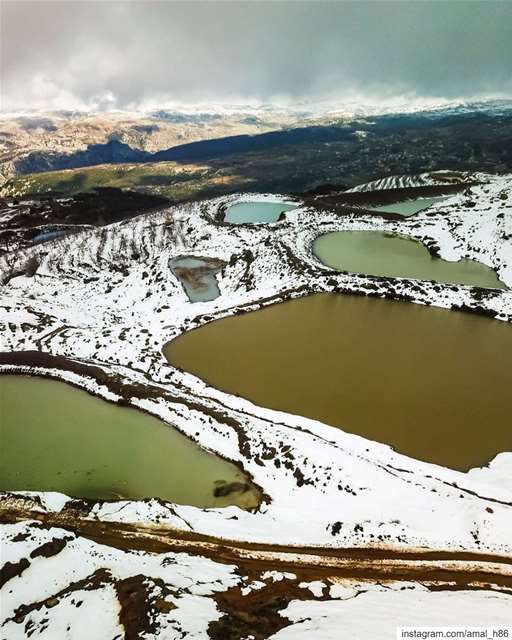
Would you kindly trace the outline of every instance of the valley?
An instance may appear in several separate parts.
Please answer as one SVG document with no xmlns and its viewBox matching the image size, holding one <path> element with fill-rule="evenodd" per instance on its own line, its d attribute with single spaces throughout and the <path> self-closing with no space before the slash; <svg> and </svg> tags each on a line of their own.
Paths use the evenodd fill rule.
<svg viewBox="0 0 512 640">
<path fill-rule="evenodd" d="M 285 124 L 270 131 L 198 140 L 153 151 L 144 151 L 116 139 L 83 148 L 72 153 L 61 150 L 30 151 L 23 160 L 19 160 L 1 186 L 0 196 L 15 198 L 56 192 L 67 196 L 100 186 L 120 187 L 163 196 L 178 201 L 212 197 L 243 191 L 285 193 L 301 193 L 329 186 L 342 190 L 384 176 L 416 174 L 441 170 L 507 172 L 512 171 L 512 108 L 508 102 L 492 108 L 488 111 L 450 111 L 407 113 L 313 119 L 296 115 Z"/>
</svg>

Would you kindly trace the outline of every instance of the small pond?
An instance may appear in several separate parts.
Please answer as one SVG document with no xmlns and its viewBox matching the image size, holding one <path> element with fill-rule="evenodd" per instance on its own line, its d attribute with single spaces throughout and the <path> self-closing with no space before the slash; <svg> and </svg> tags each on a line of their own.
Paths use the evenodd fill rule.
<svg viewBox="0 0 512 640">
<path fill-rule="evenodd" d="M 233 504 L 245 508 L 256 507 L 259 495 L 235 466 L 202 449 L 175 429 L 139 410 L 119 406 L 102 400 L 62 382 L 23 376 L 0 375 L 0 400 L 2 415 L 0 426 L 1 446 L 0 490 L 58 491 L 74 497 L 94 499 L 138 499 L 157 497 L 173 502 L 201 507 L 219 507 Z M 215 497 L 214 492 L 228 495 Z"/>
<path fill-rule="evenodd" d="M 495 272 L 488 266 L 473 260 L 465 259 L 455 262 L 449 262 L 431 255 L 425 246 L 416 240 L 380 231 L 347 231 L 329 233 L 319 236 L 313 243 L 313 253 L 323 264 L 337 270 L 377 276 L 408 278 L 423 280 L 432 280 L 445 283 L 459 284 L 502 289 L 507 288 L 497 277 Z"/>
<path fill-rule="evenodd" d="M 235 224 L 250 223 L 272 223 L 278 220 L 281 213 L 297 208 L 297 204 L 289 204 L 281 202 L 257 201 L 249 201 L 236 203 L 228 207 L 225 213 L 224 221 Z"/>
<path fill-rule="evenodd" d="M 188 297 L 191 302 L 204 302 L 213 300 L 218 297 L 220 294 L 215 274 L 223 267 L 218 261 L 192 257 L 181 257 L 173 260 L 171 266 L 172 271 L 179 279 L 183 286 Z"/>
<path fill-rule="evenodd" d="M 213 322 L 179 336 L 165 347 L 164 353 L 171 363 L 191 372 L 215 387 L 245 397 L 258 405 L 309 417 L 370 439 L 391 445 L 398 451 L 415 458 L 462 470 L 486 464 L 499 452 L 512 450 L 510 383 L 512 379 L 512 325 L 473 314 L 375 298 L 332 294 L 316 294 Z"/>
<path fill-rule="evenodd" d="M 58 238 L 62 236 L 66 235 L 66 231 L 61 230 L 59 231 L 49 231 L 41 233 L 37 235 L 32 238 L 32 244 L 34 245 L 50 241 Z"/>
<path fill-rule="evenodd" d="M 439 196 L 441 197 L 421 198 L 397 202 L 384 205 L 370 207 L 372 211 L 385 212 L 399 214 L 405 217 L 408 217 L 426 209 L 436 203 L 441 202 L 447 199 L 447 196 Z"/>
</svg>

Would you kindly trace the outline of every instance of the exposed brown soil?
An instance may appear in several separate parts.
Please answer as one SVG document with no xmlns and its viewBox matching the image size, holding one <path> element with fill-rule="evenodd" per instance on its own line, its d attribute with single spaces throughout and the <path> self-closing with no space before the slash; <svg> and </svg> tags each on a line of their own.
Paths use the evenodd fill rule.
<svg viewBox="0 0 512 640">
<path fill-rule="evenodd" d="M 290 620 L 281 614 L 291 601 L 309 601 L 313 599 L 311 592 L 308 588 L 298 586 L 302 582 L 313 581 L 314 577 L 299 571 L 294 579 L 286 578 L 276 582 L 269 582 L 262 588 L 244 594 L 238 585 L 213 596 L 217 604 L 217 608 L 225 614 L 218 620 L 211 622 L 208 628 L 209 637 L 213 640 L 236 640 L 251 637 L 255 640 L 264 640 L 291 624 Z M 494 586 L 487 584 L 463 586 L 446 582 L 435 584 L 429 582 L 423 585 L 430 591 L 444 591 L 479 590 L 492 591 L 496 590 Z M 318 576 L 326 586 L 321 597 L 315 596 L 315 600 L 329 600 L 329 576 Z M 352 597 L 354 598 L 366 592 L 366 581 L 361 581 Z M 498 592 L 512 595 L 512 590 L 505 590 L 500 588 Z M 258 579 L 261 575 L 255 574 L 254 579 Z M 387 584 L 383 579 L 380 584 Z M 347 586 L 355 583 L 346 582 Z"/>
<path fill-rule="evenodd" d="M 358 585 L 353 598 L 365 591 L 365 583 L 383 583 L 398 581 L 422 584 L 431 590 L 487 590 L 512 595 L 512 557 L 466 552 L 432 551 L 418 549 L 409 551 L 384 547 L 363 549 L 357 548 L 340 549 L 284 546 L 233 541 L 173 529 L 167 526 L 93 521 L 79 515 L 80 511 L 66 506 L 59 513 L 42 513 L 33 509 L 36 501 L 32 498 L 9 495 L 0 509 L 0 522 L 11 523 L 30 519 L 39 521 L 38 526 L 64 528 L 95 542 L 122 550 L 139 550 L 151 553 L 183 552 L 209 558 L 216 562 L 234 565 L 243 582 L 212 595 L 222 616 L 208 626 L 208 636 L 214 640 L 237 640 L 251 636 L 256 640 L 263 640 L 292 623 L 281 612 L 293 600 L 312 600 L 313 596 L 307 587 L 298 585 L 304 582 L 321 581 L 327 585 L 338 582 Z M 124 629 L 126 640 L 136 640 L 159 630 L 159 615 L 168 613 L 176 607 L 166 596 L 177 596 L 173 588 L 162 581 L 139 574 L 118 581 L 107 569 L 100 569 L 43 600 L 20 605 L 11 619 L 25 625 L 27 632 L 33 632 L 33 622 L 25 618 L 34 610 L 53 607 L 64 597 L 82 590 L 94 590 L 109 584 L 114 587 L 119 603 L 119 620 Z M 262 573 L 269 570 L 293 573 L 279 581 L 263 579 Z M 19 575 L 28 563 L 28 559 L 19 567 L 7 567 L 2 570 L 7 579 Z M 243 591 L 242 586 L 256 580 L 266 582 L 262 588 Z M 329 599 L 328 589 L 323 589 L 322 595 L 314 599 Z M 81 606 L 79 598 L 74 606 Z"/>
<path fill-rule="evenodd" d="M 151 386 L 143 386 L 123 383 L 118 376 L 108 373 L 99 367 L 41 351 L 27 350 L 28 351 L 8 352 L 0 352 L 0 365 L 12 365 L 24 367 L 36 367 L 46 369 L 50 369 L 54 368 L 79 374 L 94 379 L 98 384 L 107 386 L 111 390 L 121 396 L 128 399 L 134 395 L 147 398 L 160 396 L 155 392 Z M 145 390 L 143 397 L 131 392 L 136 390 L 141 391 Z"/>
<path fill-rule="evenodd" d="M 12 523 L 29 519 L 37 520 L 47 527 L 60 527 L 102 544 L 125 550 L 136 549 L 154 553 L 180 552 L 195 553 L 223 563 L 285 571 L 306 571 L 314 574 L 317 578 L 322 575 L 373 580 L 392 580 L 446 582 L 457 584 L 462 587 L 475 583 L 489 583 L 512 589 L 512 557 L 485 553 L 404 549 L 383 546 L 368 548 L 338 548 L 276 545 L 229 540 L 159 525 L 137 525 L 114 522 L 100 522 L 82 518 L 70 517 L 65 507 L 61 512 L 41 513 L 32 509 L 29 502 L 15 500 L 8 500 L 0 510 L 0 522 Z"/>
<path fill-rule="evenodd" d="M 19 576 L 31 565 L 27 558 L 23 558 L 19 561 L 14 563 L 6 562 L 0 569 L 0 588 L 4 586 L 8 581 L 14 577 Z"/>
<path fill-rule="evenodd" d="M 48 558 L 56 555 L 61 552 L 66 545 L 68 540 L 67 538 L 55 538 L 47 542 L 33 550 L 30 554 L 31 558 L 43 557 Z"/>
<path fill-rule="evenodd" d="M 287 607 L 291 600 L 303 600 L 310 599 L 311 595 L 309 591 L 298 587 L 297 581 L 283 580 L 278 582 L 270 582 L 264 588 L 252 591 L 246 595 L 242 594 L 240 588 L 236 586 L 213 596 L 217 604 L 218 609 L 224 613 L 220 619 L 209 624 L 208 631 L 209 637 L 213 640 L 235 640 L 251 637 L 255 640 L 263 640 L 276 633 L 281 629 L 292 624 L 289 620 L 278 613 Z"/>
<path fill-rule="evenodd" d="M 120 606 L 119 619 L 125 631 L 125 640 L 139 640 L 142 633 L 153 633 L 156 631 L 154 623 L 150 618 L 148 607 L 149 596 L 144 576 L 140 575 L 135 575 L 119 581 L 115 583 L 115 589 Z"/>
</svg>

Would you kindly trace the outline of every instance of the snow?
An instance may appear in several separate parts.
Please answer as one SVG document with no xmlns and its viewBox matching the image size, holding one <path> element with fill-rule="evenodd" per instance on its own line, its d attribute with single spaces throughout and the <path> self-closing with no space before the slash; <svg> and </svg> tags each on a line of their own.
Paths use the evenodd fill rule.
<svg viewBox="0 0 512 640">
<path fill-rule="evenodd" d="M 92 542 L 60 529 L 34 529 L 34 523 L 25 522 L 2 527 L 3 548 L 17 547 L 27 552 L 33 542 L 14 542 L 12 538 L 21 533 L 37 533 L 38 544 L 49 539 L 65 538 L 69 541 L 61 552 L 50 557 L 37 557 L 30 560 L 30 565 L 20 576 L 12 578 L 2 592 L 1 612 L 3 620 L 3 638 L 26 638 L 26 624 L 29 620 L 42 634 L 47 630 L 46 638 L 112 638 L 123 632 L 118 620 L 119 606 L 111 585 L 133 576 L 141 575 L 158 591 L 164 583 L 174 608 L 159 618 L 159 634 L 153 637 L 178 638 L 184 633 L 191 638 L 205 638 L 208 624 L 219 617 L 215 604 L 208 596 L 237 584 L 239 580 L 231 565 L 219 564 L 200 556 L 191 556 L 185 553 L 152 554 L 138 551 L 122 551 Z M 95 572 L 106 568 L 112 584 L 92 584 L 78 588 L 74 585 L 93 576 Z M 10 618 L 23 605 L 40 601 L 42 606 L 26 615 L 22 622 Z M 83 625 L 85 612 L 89 612 L 87 625 Z M 20 555 L 11 552 L 10 558 Z"/>
<path fill-rule="evenodd" d="M 457 626 L 462 627 L 511 626 L 511 601 L 509 596 L 489 591 L 430 592 L 419 588 L 396 592 L 383 588 L 378 591 L 359 591 L 357 596 L 340 601 L 292 601 L 282 613 L 294 623 L 271 636 L 272 640 L 309 640 L 316 637 L 325 640 L 338 640 L 342 637 L 346 640 L 362 640 L 366 639 L 395 640 L 397 627 L 406 626 Z"/>
<path fill-rule="evenodd" d="M 6 623 L 4 629 L 5 637 L 9 640 L 24 640 L 28 637 L 27 632 L 34 628 L 38 632 L 36 637 L 42 640 L 100 640 L 117 638 L 121 640 L 123 633 L 122 626 L 118 623 L 116 614 L 118 606 L 113 587 L 105 586 L 100 591 L 81 591 L 78 599 L 75 593 L 62 598 L 58 604 L 51 608 L 44 606 L 40 609 L 32 612 L 25 624 L 18 624 L 11 621 Z M 85 624 L 84 611 L 93 611 L 94 615 L 88 616 Z M 81 601 L 80 608 L 76 605 Z"/>
<path fill-rule="evenodd" d="M 254 514 L 235 507 L 207 510 L 155 501 L 96 503 L 84 519 L 163 527 L 234 541 L 341 549 L 348 547 L 512 554 L 512 453 L 502 452 L 486 467 L 463 473 L 408 458 L 386 446 L 303 417 L 270 410 L 212 388 L 194 376 L 173 368 L 162 355 L 163 344 L 204 322 L 234 314 L 243 304 L 251 308 L 316 291 L 343 290 L 368 293 L 367 285 L 376 286 L 378 295 L 409 295 L 415 303 L 448 308 L 463 305 L 496 313 L 496 321 L 512 322 L 512 291 L 500 290 L 482 299 L 473 288 L 397 279 L 391 282 L 327 270 L 311 253 L 311 243 L 319 234 L 334 231 L 383 228 L 385 222 L 374 216 L 345 216 L 309 209 L 301 203 L 280 222 L 266 225 L 226 225 L 215 221 L 219 207 L 246 200 L 292 201 L 284 196 L 239 194 L 199 203 L 188 204 L 61 239 L 26 251 L 19 259 L 38 254 L 41 264 L 36 277 L 12 279 L 0 292 L 1 351 L 40 350 L 97 367 L 129 384 L 150 385 L 163 393 L 160 398 L 131 398 L 131 403 L 166 421 L 203 447 L 239 464 L 269 498 Z M 58 555 L 39 559 L 7 583 L 1 611 L 12 611 L 25 602 L 50 598 L 55 592 L 105 566 L 117 581 L 141 572 L 154 586 L 159 578 L 172 585 L 174 609 L 159 618 L 169 639 L 185 629 L 190 637 L 205 637 L 207 623 L 221 616 L 209 594 L 241 583 L 234 567 L 184 553 L 159 555 L 106 548 L 63 530 L 34 528 L 22 523 L 8 526 L 1 554 L 14 563 L 54 537 L 71 537 Z M 418 589 L 402 591 L 384 588 L 350 597 L 356 587 L 300 579 L 315 598 L 328 593 L 334 602 L 292 602 L 286 611 L 294 624 L 273 637 L 334 637 L 341 627 L 353 634 L 352 624 L 362 625 L 361 634 L 346 637 L 380 637 L 381 628 L 394 630 L 396 625 L 435 616 L 440 625 L 456 613 L 479 624 L 504 617 L 506 596 L 486 591 L 438 593 Z M 512 244 L 508 238 L 512 214 L 512 176 L 484 176 L 483 183 L 434 205 L 436 216 L 421 212 L 411 217 L 385 223 L 388 231 L 439 244 L 440 255 L 447 260 L 474 258 L 495 269 L 503 282 L 512 287 Z M 111 584 L 85 593 L 82 611 L 64 597 L 57 606 L 32 612 L 30 616 L 42 630 L 45 616 L 51 621 L 41 637 L 66 637 L 79 638 L 77 616 L 84 611 L 99 611 L 87 636 L 93 638 L 101 626 L 111 638 L 120 632 Z M 173 258 L 183 255 L 217 258 L 228 264 L 217 276 L 221 295 L 213 301 L 191 304 L 171 268 Z M 43 374 L 75 384 L 110 401 L 120 398 L 115 392 L 84 374 L 58 370 L 3 365 L 2 372 Z M 2 496 L 5 506 L 24 496 L 32 499 L 32 511 L 63 512 L 69 497 L 57 493 L 24 493 Z M 244 595 L 273 583 L 296 580 L 295 573 L 270 570 L 242 585 Z M 319 560 L 315 553 L 247 550 L 247 559 Z M 293 468 L 276 467 L 267 456 L 270 431 L 277 456 L 290 455 Z M 23 637 L 23 626 L 11 621 L 4 629 L 9 638 Z M 15 544 L 11 537 L 29 526 L 30 538 Z M 416 184 L 437 179 L 419 176 L 409 182 Z M 287 250 L 296 259 L 297 267 L 287 262 Z M 294 470 L 300 469 L 305 483 L 298 483 Z M 394 180 L 380 185 L 407 184 Z M 247 446 L 239 446 L 241 433 Z"/>
<path fill-rule="evenodd" d="M 219 207 L 246 200 L 291 201 L 283 195 L 237 194 L 205 202 L 185 205 L 56 241 L 41 259 L 40 276 L 12 280 L 2 291 L 1 302 L 11 314 L 28 313 L 37 318 L 35 325 L 6 324 L 10 330 L 2 335 L 3 350 L 38 349 L 96 365 L 132 383 L 173 390 L 173 399 L 133 398 L 131 403 L 165 420 L 209 450 L 237 462 L 272 499 L 255 514 L 242 512 L 238 508 L 202 510 L 181 505 L 162 505 L 159 501 L 97 504 L 90 517 L 131 523 L 159 520 L 175 528 L 190 529 L 209 535 L 273 543 L 339 546 L 393 544 L 421 547 L 505 551 L 510 549 L 510 504 L 512 491 L 506 472 L 464 474 L 407 458 L 384 445 L 305 418 L 258 407 L 248 401 L 214 389 L 192 375 L 175 369 L 164 360 L 160 349 L 167 341 L 203 322 L 202 313 L 213 319 L 233 314 L 240 305 L 248 304 L 257 309 L 262 298 L 277 300 L 307 285 L 311 291 L 327 291 L 338 285 L 359 292 L 373 279 L 325 270 L 311 252 L 311 242 L 320 233 L 338 230 L 379 228 L 384 224 L 378 217 L 344 217 L 299 206 L 288 213 L 284 222 L 264 225 L 227 225 L 213 222 Z M 497 268 L 502 279 L 512 285 L 512 246 L 500 236 L 501 213 L 510 216 L 511 177 L 487 176 L 483 185 L 471 188 L 476 207 L 465 208 L 466 195 L 458 194 L 434 205 L 442 214 L 433 218 L 423 213 L 387 224 L 390 231 L 420 239 L 433 238 L 445 259 L 472 257 Z M 494 296 L 479 301 L 470 287 L 439 285 L 396 279 L 392 287 L 419 302 L 445 307 L 454 305 L 481 306 L 495 311 L 502 320 L 512 319 L 512 293 L 498 290 Z M 173 258 L 182 254 L 208 256 L 229 263 L 217 276 L 221 295 L 214 301 L 191 304 L 170 267 Z M 299 486 L 292 470 L 262 458 L 271 425 L 274 444 L 286 443 L 295 465 L 311 482 Z M 30 369 L 24 372 L 45 373 L 85 388 L 111 401 L 119 396 L 87 377 L 76 373 Z M 236 421 L 250 445 L 251 457 L 240 451 L 238 435 L 229 424 L 211 415 L 212 410 Z M 282 246 L 287 245 L 308 272 L 284 264 Z M 59 510 L 66 499 L 43 496 L 43 509 Z M 254 287 L 248 291 L 241 280 L 249 269 Z M 125 255 L 130 245 L 141 255 L 137 262 Z M 249 265 L 243 255 L 248 247 L 254 255 Z M 378 282 L 382 295 L 386 295 L 387 282 Z M 493 511 L 492 518 L 485 509 L 491 499 Z M 444 522 L 443 527 L 432 528 L 431 521 Z M 479 530 L 477 545 L 472 532 Z"/>
<path fill-rule="evenodd" d="M 508 452 L 498 454 L 486 467 L 472 469 L 468 472 L 468 476 L 483 483 L 488 483 L 494 486 L 507 487 L 512 488 L 512 453 Z"/>
<path fill-rule="evenodd" d="M 273 571 L 267 571 L 262 574 L 261 579 L 266 580 L 270 579 L 275 582 L 281 581 L 284 579 L 295 579 L 295 574 L 288 572 L 283 572 Z"/>
<path fill-rule="evenodd" d="M 257 581 L 253 581 L 246 586 L 241 588 L 241 594 L 244 596 L 248 595 L 252 591 L 256 591 L 261 589 L 265 587 L 266 586 L 266 582 L 264 582 L 256 580 Z"/>
<path fill-rule="evenodd" d="M 16 325 L 20 325 L 24 323 L 29 324 L 36 326 L 38 319 L 35 315 L 30 313 L 23 309 L 9 310 L 4 309 L 2 312 L 2 318 L 3 322 L 7 325 L 12 324 Z"/>
<path fill-rule="evenodd" d="M 310 582 L 303 582 L 299 583 L 299 587 L 305 589 L 309 589 L 314 596 L 318 598 L 322 597 L 323 591 L 326 586 L 322 581 L 314 581 Z"/>
<path fill-rule="evenodd" d="M 347 190 L 347 193 L 352 193 L 390 189 L 414 187 L 448 185 L 466 182 L 472 174 L 475 178 L 477 174 L 461 173 L 454 176 L 454 172 L 438 171 L 426 172 L 421 174 L 409 175 L 395 175 L 364 183 Z"/>
</svg>

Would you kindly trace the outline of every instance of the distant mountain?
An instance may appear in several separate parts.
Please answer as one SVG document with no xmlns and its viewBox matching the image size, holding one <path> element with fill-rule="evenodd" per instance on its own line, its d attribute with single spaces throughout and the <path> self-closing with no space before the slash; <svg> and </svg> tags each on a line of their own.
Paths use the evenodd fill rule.
<svg viewBox="0 0 512 640">
<path fill-rule="evenodd" d="M 124 161 L 138 161 L 143 158 L 115 144 L 120 142 L 133 150 L 153 153 L 186 143 L 235 135 L 252 135 L 276 130 L 294 125 L 297 119 L 296 114 L 275 110 L 255 111 L 251 109 L 243 110 L 197 110 L 182 111 L 175 109 L 150 112 L 118 112 L 96 113 L 58 111 L 44 112 L 37 111 L 11 114 L 0 113 L 0 183 L 21 173 L 50 170 L 55 168 L 87 166 L 100 162 L 119 162 L 122 157 Z M 105 146 L 112 142 L 111 149 Z"/>
<path fill-rule="evenodd" d="M 116 140 L 111 140 L 104 144 L 96 144 L 90 145 L 84 150 L 69 154 L 34 152 L 15 162 L 15 166 L 17 174 L 23 174 L 47 171 L 67 169 L 103 164 L 113 164 L 131 162 L 143 162 L 151 159 L 152 154 L 138 149 L 133 149 L 128 145 Z"/>
<path fill-rule="evenodd" d="M 259 154 L 279 149 L 316 147 L 339 144 L 357 137 L 363 149 L 371 141 L 363 142 L 369 135 L 378 138 L 403 135 L 416 136 L 435 126 L 438 137 L 444 128 L 459 137 L 463 128 L 465 137 L 457 140 L 458 145 L 470 144 L 476 157 L 491 145 L 493 166 L 502 156 L 508 166 L 510 151 L 509 125 L 512 118 L 512 101 L 496 100 L 481 102 L 463 102 L 422 105 L 400 105 L 378 107 L 350 105 L 336 109 L 303 104 L 293 109 L 262 107 L 229 108 L 225 107 L 198 108 L 187 111 L 173 110 L 160 110 L 144 114 L 112 113 L 108 114 L 38 113 L 0 117 L 0 184 L 17 175 L 109 164 L 172 161 L 183 163 L 197 163 L 243 154 Z M 424 168 L 421 162 L 421 149 L 417 150 L 419 161 L 411 167 L 414 173 Z M 490 137 L 481 135 L 485 127 L 495 129 Z M 497 129 L 505 123 L 503 136 L 499 137 Z M 483 169 L 492 171 L 492 166 L 486 164 Z M 403 171 L 400 163 L 395 170 Z"/>
<path fill-rule="evenodd" d="M 86 149 L 69 154 L 50 153 L 38 151 L 27 155 L 14 163 L 16 175 L 78 168 L 104 164 L 135 163 L 168 161 L 193 162 L 222 157 L 226 155 L 254 152 L 290 145 L 317 144 L 336 142 L 349 138 L 353 133 L 352 129 L 333 126 L 315 126 L 290 129 L 251 136 L 247 135 L 230 136 L 180 145 L 154 153 L 135 149 L 124 143 L 114 140 L 101 144 L 90 145 Z"/>
<path fill-rule="evenodd" d="M 469 101 L 457 100 L 448 102 L 444 101 L 413 101 L 395 102 L 391 104 L 382 103 L 369 105 L 347 104 L 342 107 L 316 112 L 310 115 L 310 119 L 320 123 L 336 122 L 342 119 L 367 118 L 377 116 L 411 116 L 415 115 L 424 118 L 442 118 L 451 115 L 472 114 L 506 115 L 512 113 L 512 99 L 494 99 L 492 100 Z"/>
<path fill-rule="evenodd" d="M 225 137 L 223 138 L 196 142 L 178 146 L 153 154 L 152 161 L 171 160 L 185 162 L 197 162 L 233 154 L 256 152 L 289 145 L 324 144 L 350 139 L 354 131 L 351 127 L 331 126 L 312 126 L 310 127 L 300 127 L 250 136 L 246 135 Z"/>
</svg>

